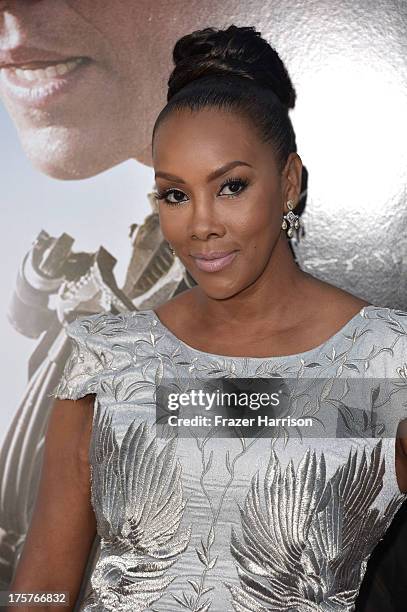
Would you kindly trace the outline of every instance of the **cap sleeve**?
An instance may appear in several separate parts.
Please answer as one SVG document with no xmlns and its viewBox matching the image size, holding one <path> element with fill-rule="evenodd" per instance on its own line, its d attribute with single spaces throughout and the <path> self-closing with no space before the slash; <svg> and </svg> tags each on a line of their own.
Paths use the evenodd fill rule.
<svg viewBox="0 0 407 612">
<path fill-rule="evenodd" d="M 62 399 L 78 399 L 88 394 L 97 394 L 99 388 L 100 374 L 103 367 L 102 361 L 96 349 L 95 340 L 88 330 L 85 322 L 89 317 L 82 323 L 83 317 L 80 317 L 66 325 L 65 330 L 70 342 L 71 350 L 63 370 L 62 376 L 53 392 L 51 393 L 52 397 Z"/>
</svg>

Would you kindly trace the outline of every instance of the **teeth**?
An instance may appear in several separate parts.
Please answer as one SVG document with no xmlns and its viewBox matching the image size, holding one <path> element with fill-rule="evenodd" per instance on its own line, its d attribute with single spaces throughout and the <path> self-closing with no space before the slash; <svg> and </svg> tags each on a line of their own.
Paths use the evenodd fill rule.
<svg viewBox="0 0 407 612">
<path fill-rule="evenodd" d="M 37 69 L 35 72 L 35 77 L 38 78 L 42 79 L 45 78 L 46 74 L 45 70 L 43 69 Z"/>
<path fill-rule="evenodd" d="M 54 77 L 58 75 L 58 73 L 56 67 L 57 66 L 50 66 L 45 69 L 45 72 L 48 77 Z"/>
<path fill-rule="evenodd" d="M 66 64 L 58 64 L 57 63 L 56 68 L 58 75 L 62 75 L 68 72 L 69 70 L 69 66 Z"/>
<path fill-rule="evenodd" d="M 81 59 L 76 59 L 54 65 L 50 65 L 44 69 L 34 69 L 36 70 L 21 68 L 16 68 L 15 72 L 18 77 L 30 81 L 39 81 L 64 75 L 73 70 L 77 65 L 81 63 Z"/>
</svg>

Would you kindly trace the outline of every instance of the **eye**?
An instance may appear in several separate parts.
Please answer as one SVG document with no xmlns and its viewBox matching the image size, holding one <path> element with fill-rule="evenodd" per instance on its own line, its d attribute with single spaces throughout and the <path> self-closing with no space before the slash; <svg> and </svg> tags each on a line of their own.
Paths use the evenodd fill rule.
<svg viewBox="0 0 407 612">
<path fill-rule="evenodd" d="M 236 177 L 236 178 L 231 177 L 222 184 L 220 188 L 219 195 L 224 195 L 227 197 L 235 197 L 241 193 L 248 186 L 249 182 L 248 180 Z M 167 205 L 172 206 L 177 206 L 188 200 L 188 197 L 182 191 L 172 188 L 161 192 L 155 192 L 154 196 L 156 200 L 164 200 Z M 224 193 L 225 190 L 229 190 L 229 193 Z"/>
<path fill-rule="evenodd" d="M 163 200 L 169 205 L 176 206 L 187 200 L 181 199 L 184 197 L 186 198 L 185 194 L 181 191 L 176 189 L 169 189 L 162 192 L 155 192 L 154 197 L 158 200 Z"/>
<path fill-rule="evenodd" d="M 230 178 L 222 184 L 220 190 L 220 195 L 225 189 L 229 189 L 229 193 L 222 194 L 230 197 L 234 197 L 240 194 L 248 185 L 248 181 L 244 179 L 238 178 Z"/>
</svg>

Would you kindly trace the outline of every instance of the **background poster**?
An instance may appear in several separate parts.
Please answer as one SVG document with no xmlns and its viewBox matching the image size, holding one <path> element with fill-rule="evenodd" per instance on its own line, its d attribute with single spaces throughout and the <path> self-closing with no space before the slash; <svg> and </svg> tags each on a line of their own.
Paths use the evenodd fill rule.
<svg viewBox="0 0 407 612">
<path fill-rule="evenodd" d="M 291 113 L 299 152 L 309 177 L 302 203 L 305 232 L 293 246 L 299 265 L 310 273 L 378 305 L 407 309 L 407 240 L 405 206 L 407 155 L 407 125 L 405 114 L 407 99 L 407 4 L 391 0 L 384 2 L 353 1 L 301 3 L 290 0 L 203 2 L 109 0 L 20 0 L 0 3 L 0 93 L 4 103 L 0 108 L 0 207 L 2 235 L 0 246 L 1 295 L 0 308 L 2 407 L 0 415 L 0 585 L 7 589 L 24 540 L 39 475 L 44 430 L 50 407 L 48 394 L 58 379 L 68 354 L 63 323 L 82 313 L 133 308 L 153 308 L 190 284 L 190 280 L 169 251 L 148 196 L 154 185 L 149 155 L 150 133 L 155 117 L 164 104 L 174 42 L 183 34 L 206 26 L 254 25 L 279 52 L 288 69 L 297 93 L 296 107 Z M 385 540 L 390 552 L 382 551 L 372 575 L 377 577 L 365 597 L 383 598 L 379 610 L 394 610 L 402 587 L 391 582 L 395 566 L 401 571 L 404 520 L 398 520 Z M 37 106 L 27 99 L 29 75 L 17 75 L 10 86 L 10 68 L 49 59 L 49 66 L 65 65 L 66 90 L 60 90 L 50 105 Z"/>
</svg>

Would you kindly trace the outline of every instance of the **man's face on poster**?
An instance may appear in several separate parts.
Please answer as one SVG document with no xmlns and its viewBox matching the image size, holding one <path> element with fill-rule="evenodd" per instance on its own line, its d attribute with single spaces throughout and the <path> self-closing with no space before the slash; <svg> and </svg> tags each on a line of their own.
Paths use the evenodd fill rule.
<svg viewBox="0 0 407 612">
<path fill-rule="evenodd" d="M 150 161 L 150 133 L 154 117 L 165 102 L 166 84 L 171 67 L 171 49 L 180 32 L 191 26 L 179 2 L 162 1 L 154 3 L 143 0 L 0 0 L 0 95 L 17 128 L 24 150 L 36 167 L 55 178 L 74 179 L 92 176 L 131 157 L 146 163 Z M 182 17 L 171 33 L 171 16 L 178 10 Z"/>
</svg>

